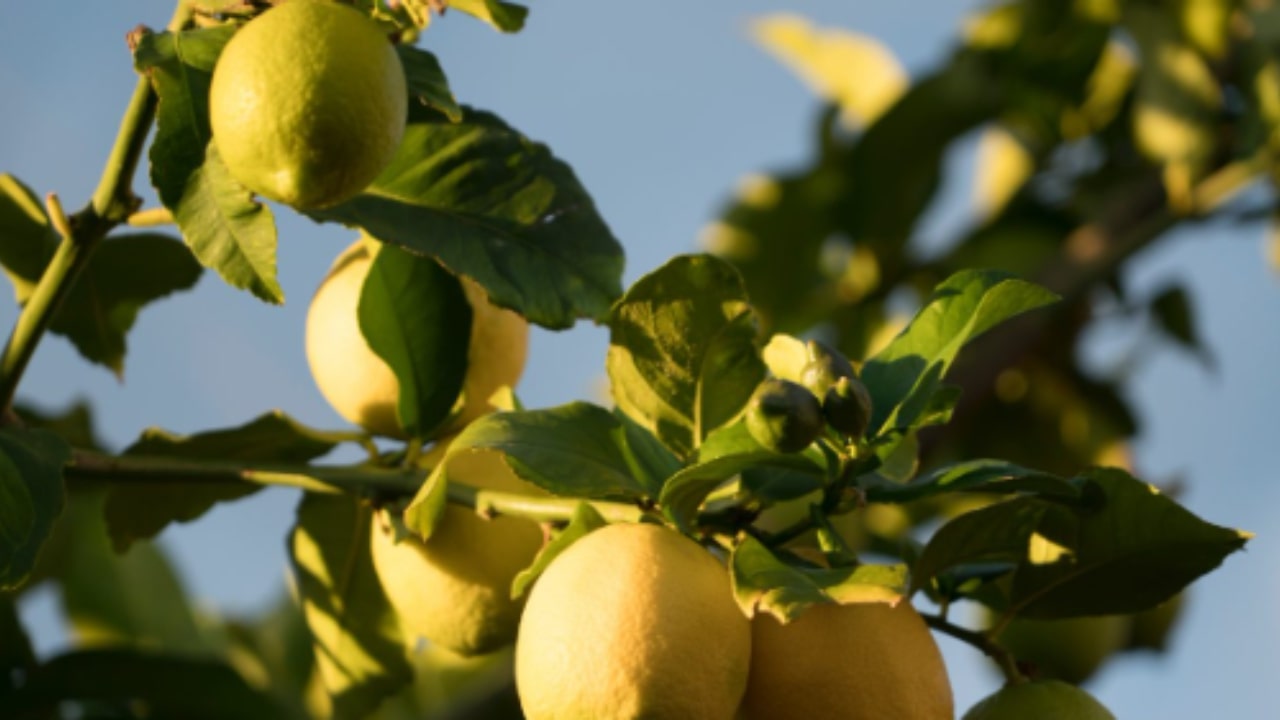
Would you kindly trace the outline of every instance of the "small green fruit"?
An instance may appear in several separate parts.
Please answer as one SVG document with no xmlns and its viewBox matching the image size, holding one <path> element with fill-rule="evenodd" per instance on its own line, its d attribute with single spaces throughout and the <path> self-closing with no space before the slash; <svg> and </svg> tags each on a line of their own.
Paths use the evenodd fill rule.
<svg viewBox="0 0 1280 720">
<path fill-rule="evenodd" d="M 1117 720 L 1111 712 L 1088 693 L 1064 682 L 1053 680 L 1042 680 L 1008 685 L 975 705 L 963 716 L 962 720 Z"/>
<path fill-rule="evenodd" d="M 801 385 L 788 381 L 776 379 L 768 379 L 761 383 L 750 400 L 746 414 L 746 425 L 753 438 L 763 446 L 777 452 L 790 453 L 802 450 L 812 443 L 822 432 L 825 426 L 821 407 L 816 397 Z"/>
<path fill-rule="evenodd" d="M 1019 660 L 1033 664 L 1040 677 L 1078 684 L 1090 678 L 1108 658 L 1125 644 L 1129 631 L 1129 617 L 1116 615 L 1110 616 L 1082 617 L 1059 620 L 1038 620 L 1014 619 L 996 640 Z"/>
<path fill-rule="evenodd" d="M 1165 650 L 1170 635 L 1179 618 L 1184 607 L 1185 591 L 1155 607 L 1132 616 L 1129 638 L 1127 647 L 1131 649 L 1145 649 L 1159 652 Z"/>
<path fill-rule="evenodd" d="M 806 345 L 807 362 L 801 372 L 801 384 L 819 398 L 823 398 L 832 387 L 842 378 L 856 378 L 856 371 L 850 362 L 842 353 L 819 341 L 809 340 Z"/>
<path fill-rule="evenodd" d="M 822 403 L 822 409 L 827 422 L 838 431 L 847 437 L 858 439 L 863 437 L 868 429 L 872 411 L 872 402 L 869 392 L 863 383 L 857 378 L 842 377 L 834 386 L 827 390 Z"/>
</svg>

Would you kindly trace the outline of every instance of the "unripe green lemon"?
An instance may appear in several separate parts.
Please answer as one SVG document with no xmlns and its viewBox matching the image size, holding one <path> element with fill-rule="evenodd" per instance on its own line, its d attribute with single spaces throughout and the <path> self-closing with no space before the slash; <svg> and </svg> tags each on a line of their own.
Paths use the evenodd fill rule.
<svg viewBox="0 0 1280 720">
<path fill-rule="evenodd" d="M 402 65 L 386 34 L 367 16 L 348 5 L 327 0 L 287 0 L 250 21 L 230 39 L 215 66 L 209 94 L 209 115 L 215 145 L 230 174 L 251 190 L 267 198 L 299 208 L 321 208 L 342 202 L 361 192 L 389 163 L 403 136 L 407 115 L 408 92 Z"/>
<path fill-rule="evenodd" d="M 805 346 L 807 360 L 801 371 L 800 383 L 819 398 L 824 397 L 827 392 L 839 379 L 856 377 L 856 372 L 849 360 L 839 351 L 820 341 L 810 339 Z"/>
<path fill-rule="evenodd" d="M 384 591 L 408 635 L 421 636 L 451 652 L 466 656 L 489 652 L 510 643 L 515 637 L 522 603 L 511 599 L 510 590 L 514 576 L 531 564 L 542 543 L 542 531 L 536 523 L 522 518 L 502 517 L 486 520 L 467 509 L 449 504 L 439 525 L 425 543 L 413 537 L 395 543 L 390 532 L 374 522 L 371 540 L 373 562 Z M 492 490 L 528 494 L 546 493 L 516 476 L 499 454 L 486 452 L 461 453 L 449 459 L 449 479 Z"/>
<path fill-rule="evenodd" d="M 836 719 L 950 720 L 954 714 L 951 688 L 942 656 L 927 626 L 910 604 L 904 601 L 892 606 L 882 603 L 812 606 L 786 626 L 771 616 L 759 615 L 753 621 L 751 672 L 740 715 L 743 720 Z"/>
<path fill-rule="evenodd" d="M 372 249 L 362 241 L 357 241 L 338 257 L 311 302 L 306 323 L 306 352 L 312 375 L 325 398 L 343 418 L 375 434 L 398 438 L 404 435 L 396 416 L 400 387 L 392 369 L 370 349 L 360 329 L 357 310 L 362 288 L 373 261 Z M 491 305 L 482 287 L 463 277 L 462 284 L 473 312 L 467 371 L 462 389 L 466 400 L 454 427 L 460 426 L 492 409 L 488 400 L 499 387 L 515 385 L 523 371 L 527 350 L 529 325 L 519 314 Z"/>
<path fill-rule="evenodd" d="M 870 423 L 872 411 L 872 403 L 869 391 L 857 377 L 842 377 L 823 395 L 822 406 L 823 413 L 829 425 L 848 437 L 858 439 L 865 435 Z"/>
<path fill-rule="evenodd" d="M 1032 663 L 1041 677 L 1062 680 L 1075 685 L 1091 677 L 1109 657 L 1126 643 L 1129 631 L 1129 619 L 1125 616 L 1098 616 L 1053 620 L 1014 619 L 1008 625 L 996 640 L 1020 661 Z"/>
<path fill-rule="evenodd" d="M 1072 685 L 1057 680 L 1042 680 L 1008 685 L 978 703 L 963 716 L 962 720 L 1116 720 L 1114 715 L 1104 706 L 1086 692 Z"/>
<path fill-rule="evenodd" d="M 803 450 L 819 436 L 825 426 L 821 406 L 812 393 L 797 383 L 776 379 L 767 379 L 760 384 L 749 401 L 745 418 L 747 428 L 753 438 L 763 446 L 777 452 L 789 453 Z"/>
<path fill-rule="evenodd" d="M 522 707 L 528 720 L 605 720 L 643 718 L 650 720 L 729 720 L 734 717 L 746 684 L 751 648 L 751 626 L 734 602 L 727 570 L 702 547 L 668 528 L 646 524 L 614 524 L 589 533 L 555 559 L 534 586 L 522 619 L 516 646 L 516 684 Z"/>
</svg>

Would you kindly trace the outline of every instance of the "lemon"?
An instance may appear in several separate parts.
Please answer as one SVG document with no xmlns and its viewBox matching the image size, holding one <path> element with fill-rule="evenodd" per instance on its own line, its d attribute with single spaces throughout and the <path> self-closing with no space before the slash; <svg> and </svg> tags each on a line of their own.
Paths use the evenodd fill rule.
<svg viewBox="0 0 1280 720">
<path fill-rule="evenodd" d="M 605 720 L 631 718 L 654 720 L 728 720 L 733 717 L 745 687 L 750 660 L 751 626 L 733 601 L 728 573 L 720 563 L 695 543 L 666 527 L 644 524 L 617 524 L 593 531 L 556 558 L 534 586 L 522 619 L 516 645 L 516 686 L 523 710 L 528 720 Z"/>
<path fill-rule="evenodd" d="M 1019 660 L 1033 664 L 1039 676 L 1078 684 L 1090 678 L 1113 653 L 1121 649 L 1128 639 L 1130 624 L 1128 617 L 1114 615 L 1043 621 L 1039 620 L 1013 619 L 996 640 Z"/>
<path fill-rule="evenodd" d="M 786 626 L 766 614 L 754 618 L 751 672 L 740 716 L 745 720 L 822 720 L 826 718 L 857 720 L 950 720 L 953 716 L 952 692 L 943 659 L 928 627 L 909 603 L 903 601 L 894 606 L 881 603 L 812 606 Z"/>
<path fill-rule="evenodd" d="M 246 23 L 226 45 L 215 67 L 209 95 L 210 124 L 216 148 L 231 175 L 251 190 L 267 198 L 302 209 L 326 207 L 347 200 L 365 189 L 390 161 L 403 136 L 407 114 L 407 84 L 401 63 L 386 35 L 370 18 L 348 5 L 326 0 L 288 0 Z"/>
<path fill-rule="evenodd" d="M 542 543 L 542 531 L 534 521 L 504 516 L 487 521 L 466 508 L 448 504 L 439 525 L 425 543 L 413 537 L 394 542 L 390 531 L 373 522 L 371 548 L 374 566 L 387 597 L 410 638 L 424 637 L 436 645 L 463 656 L 487 653 L 510 643 L 515 636 L 522 603 L 510 599 L 510 587 L 515 575 L 531 564 Z M 449 479 L 486 489 L 527 494 L 545 494 L 541 490 L 517 477 L 499 454 L 486 452 L 460 453 L 449 459 Z"/>
<path fill-rule="evenodd" d="M 357 309 L 363 285 L 378 245 L 357 240 L 338 257 L 311 302 L 306 323 L 306 352 L 312 375 L 325 398 L 343 418 L 375 434 L 393 437 L 405 436 L 396 415 L 400 387 L 392 369 L 370 349 L 359 327 Z M 529 329 L 527 321 L 519 315 L 491 304 L 481 286 L 465 278 L 461 281 L 473 313 L 467 370 L 463 387 L 465 402 L 453 427 L 457 427 L 492 409 L 488 399 L 502 386 L 514 386 L 522 373 L 526 357 Z"/>
<path fill-rule="evenodd" d="M 1043 680 L 1009 685 L 981 701 L 965 714 L 961 720 L 1115 720 L 1115 716 L 1089 694 L 1071 685 L 1055 680 Z"/>
</svg>

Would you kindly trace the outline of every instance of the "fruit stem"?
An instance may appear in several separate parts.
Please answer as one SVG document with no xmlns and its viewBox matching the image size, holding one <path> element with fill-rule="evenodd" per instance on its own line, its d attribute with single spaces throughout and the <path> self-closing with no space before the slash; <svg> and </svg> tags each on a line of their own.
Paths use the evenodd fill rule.
<svg viewBox="0 0 1280 720">
<path fill-rule="evenodd" d="M 129 226 L 142 228 L 149 227 L 154 227 L 174 224 L 175 220 L 170 210 L 162 207 L 140 210 L 129 215 L 126 221 Z"/>
<path fill-rule="evenodd" d="M 156 111 L 157 97 L 147 76 L 138 79 L 97 187 L 88 206 L 68 220 L 55 197 L 50 196 L 48 204 L 50 220 L 61 236 L 58 247 L 31 295 L 20 313 L 0 358 L 0 414 L 11 406 L 19 383 L 42 337 L 96 245 L 112 229 L 126 220 L 139 203 L 131 189 L 132 181 Z M 192 10 L 184 0 L 180 0 L 169 25 L 170 29 L 180 29 L 190 20 Z"/>
<path fill-rule="evenodd" d="M 973 646 L 994 660 L 1010 684 L 1026 682 L 1027 678 L 1018 670 L 1014 657 L 1004 648 L 995 642 L 989 635 L 956 625 L 941 616 L 921 613 L 924 620 L 929 627 Z"/>
</svg>

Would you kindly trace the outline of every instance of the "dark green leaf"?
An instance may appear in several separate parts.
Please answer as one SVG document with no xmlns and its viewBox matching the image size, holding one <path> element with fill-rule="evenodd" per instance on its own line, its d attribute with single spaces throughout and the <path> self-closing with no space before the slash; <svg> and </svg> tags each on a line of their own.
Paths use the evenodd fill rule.
<svg viewBox="0 0 1280 720">
<path fill-rule="evenodd" d="M 116 554 L 110 546 L 103 514 L 105 493 L 98 492 L 72 494 L 51 543 L 59 553 L 53 572 L 60 584 L 63 610 L 78 641 L 87 644 L 121 644 L 186 653 L 211 653 L 210 643 L 202 636 L 186 593 L 172 565 L 160 547 L 147 542 L 138 542 L 126 553 Z"/>
<path fill-rule="evenodd" d="M 1169 337 L 1197 356 L 1206 366 L 1212 368 L 1214 364 L 1214 357 L 1209 347 L 1203 343 L 1197 330 L 1189 298 L 1184 288 L 1179 286 L 1170 286 L 1157 293 L 1150 303 L 1150 309 L 1160 329 Z"/>
<path fill-rule="evenodd" d="M 907 583 L 907 570 L 905 566 L 862 565 L 842 568 L 809 568 L 785 563 L 755 539 L 748 537 L 733 552 L 729 561 L 733 590 L 740 608 L 750 617 L 762 612 L 770 614 L 784 624 L 795 619 L 807 608 L 816 604 L 850 604 L 868 602 L 895 602 L 904 594 Z"/>
<path fill-rule="evenodd" d="M 661 489 L 668 479 L 682 467 L 678 458 L 652 434 L 619 409 L 615 407 L 613 414 L 623 428 L 622 441 L 620 446 L 633 474 L 645 488 Z"/>
<path fill-rule="evenodd" d="M 1050 542 L 1068 549 L 1056 562 L 1026 562 L 1015 572 L 1009 604 L 1020 616 L 1044 619 L 1139 612 L 1169 599 L 1191 582 L 1217 567 L 1230 554 L 1241 549 L 1252 535 L 1207 523 L 1152 487 L 1117 469 L 1094 469 L 1085 475 L 1105 493 L 1105 504 L 1100 511 L 1074 513 L 1055 507 L 1051 523 L 1042 522 L 1037 530 Z"/>
<path fill-rule="evenodd" d="M 821 489 L 824 485 L 824 476 L 812 473 L 812 467 L 809 472 L 782 467 L 754 466 L 742 470 L 740 474 L 742 489 L 767 502 L 787 501 L 799 498 Z"/>
<path fill-rule="evenodd" d="M 233 25 L 180 32 L 148 33 L 140 37 L 134 56 L 136 70 L 147 74 L 158 97 L 156 137 L 149 151 L 151 179 L 164 205 L 173 211 L 182 203 L 188 181 L 203 165 L 211 135 L 208 113 L 208 97 L 212 74 L 218 56 L 235 31 Z"/>
<path fill-rule="evenodd" d="M 607 364 L 614 398 L 620 408 L 680 456 L 688 456 L 710 432 L 737 417 L 766 371 L 756 346 L 757 324 L 738 273 L 728 264 L 712 256 L 679 256 L 637 281 L 615 305 L 609 319 L 611 334 Z"/>
<path fill-rule="evenodd" d="M 433 256 L 454 273 L 472 279 L 484 287 L 492 301 L 549 328 L 567 328 L 578 318 L 602 318 L 621 291 L 622 250 L 571 169 L 542 146 L 523 137 L 493 115 L 468 109 L 459 124 L 419 105 L 410 109 L 411 120 L 397 156 L 365 193 L 346 203 L 313 214 L 319 219 L 359 226 L 378 239 L 424 255 Z"/>
<path fill-rule="evenodd" d="M 872 431 L 916 427 L 921 418 L 933 414 L 929 409 L 944 374 L 965 344 L 995 326 L 1017 315 L 1053 302 L 1057 297 L 1044 289 L 1006 274 L 992 271 L 960 271 L 935 288 L 934 294 L 903 332 L 862 367 L 862 378 L 873 397 Z"/>
<path fill-rule="evenodd" d="M 1001 493 L 1030 492 L 1045 496 L 1074 500 L 1080 497 L 1080 487 L 1065 479 L 1051 474 L 1025 468 L 999 460 L 982 459 L 957 463 L 940 468 L 905 485 L 887 484 L 865 488 L 869 502 L 907 502 L 941 493 L 964 490 Z"/>
<path fill-rule="evenodd" d="M 448 7 L 471 15 L 484 21 L 502 32 L 516 32 L 522 29 L 528 12 L 526 7 L 513 3 L 496 0 L 448 0 Z"/>
<path fill-rule="evenodd" d="M 16 299 L 19 304 L 25 303 L 54 253 L 58 239 L 39 200 L 33 192 L 12 175 L 0 172 L 0 262 L 14 286 Z"/>
<path fill-rule="evenodd" d="M 64 505 L 63 467 L 71 457 L 70 448 L 62 438 L 47 430 L 24 430 L 13 427 L 0 428 L 0 590 L 14 589 L 22 584 L 34 567 L 37 557 Z"/>
<path fill-rule="evenodd" d="M 382 245 L 377 250 L 362 288 L 358 309 L 360 329 L 370 347 L 395 373 L 399 388 L 397 416 L 400 427 L 411 437 L 428 437 L 447 419 L 462 389 L 467 369 L 472 319 L 472 310 L 459 281 L 432 259 L 413 254 L 394 246 Z"/>
<path fill-rule="evenodd" d="M 176 435 L 157 428 L 145 430 L 139 440 L 125 451 L 125 455 L 264 463 L 305 463 L 327 454 L 337 444 L 336 440 L 303 426 L 279 411 L 272 411 L 240 427 L 204 432 L 189 436 Z M 170 522 L 189 522 L 201 516 L 219 502 L 237 499 L 256 492 L 260 487 L 246 483 L 241 485 L 192 482 L 115 483 L 111 486 L 106 500 L 105 515 L 113 543 L 118 551 L 126 549 L 136 540 L 156 537 Z"/>
<path fill-rule="evenodd" d="M 177 291 L 189 289 L 199 279 L 202 269 L 189 250 L 179 240 L 160 234 L 136 234 L 111 238 L 99 244 L 86 268 L 78 278 L 51 321 L 50 330 L 68 338 L 84 358 L 108 367 L 118 376 L 122 375 L 126 346 L 126 336 L 142 306 Z"/>
<path fill-rule="evenodd" d="M 550 564 L 557 557 L 572 544 L 589 533 L 607 524 L 606 520 L 588 503 L 579 503 L 569 524 L 552 538 L 540 551 L 530 567 L 522 571 L 514 578 L 511 589 L 512 599 L 520 599 Z"/>
<path fill-rule="evenodd" d="M 27 427 L 44 429 L 56 433 L 74 448 L 101 451 L 105 449 L 105 444 L 98 436 L 94 426 L 92 410 L 87 402 L 80 399 L 59 413 L 52 413 L 21 402 L 15 403 L 14 410 Z"/>
<path fill-rule="evenodd" d="M 122 649 L 99 649 L 74 652 L 55 657 L 32 672 L 20 691 L 7 701 L 6 710 L 14 713 L 11 717 L 33 720 L 69 703 L 91 703 L 99 707 L 105 704 L 124 710 L 131 707 L 145 707 L 148 717 L 199 720 L 220 720 L 224 718 L 273 720 L 294 717 L 266 695 L 254 689 L 228 665 L 221 661 Z"/>
<path fill-rule="evenodd" d="M 367 716 L 387 697 L 411 681 L 413 672 L 405 657 L 404 639 L 374 570 L 369 545 L 372 512 L 352 497 L 306 494 L 299 507 L 297 523 L 290 537 L 289 545 L 299 598 L 312 634 L 319 674 L 332 700 L 334 718 L 358 718 Z"/>
<path fill-rule="evenodd" d="M 826 477 L 829 471 L 829 461 L 821 450 L 813 446 L 799 453 L 777 453 L 762 447 L 751 435 L 744 422 L 740 421 L 713 432 L 699 449 L 697 460 L 672 476 L 661 490 L 660 503 L 666 515 L 684 531 L 691 528 L 699 507 L 709 494 L 725 480 L 747 469 L 763 466 L 777 467 L 820 478 Z"/>
<path fill-rule="evenodd" d="M 272 213 L 268 207 L 253 200 L 251 193 L 232 178 L 219 156 L 215 144 L 209 143 L 203 164 L 188 177 L 179 201 L 171 209 L 185 240 L 200 263 L 214 270 L 231 286 L 248 290 L 264 301 L 277 304 L 285 302 L 277 278 L 276 259 L 277 237 Z"/>
<path fill-rule="evenodd" d="M 912 569 L 912 592 L 927 586 L 933 578 L 946 570 L 962 564 L 981 563 L 1021 563 L 1027 558 L 1030 540 L 1050 506 L 1043 501 L 1032 498 L 1017 498 L 962 514 L 942 526 L 931 538 Z"/>
<path fill-rule="evenodd" d="M 410 94 L 414 99 L 443 113 L 453 122 L 462 120 L 462 110 L 457 104 L 439 62 L 433 54 L 416 47 L 404 44 L 395 46 L 403 65 Z"/>
</svg>

